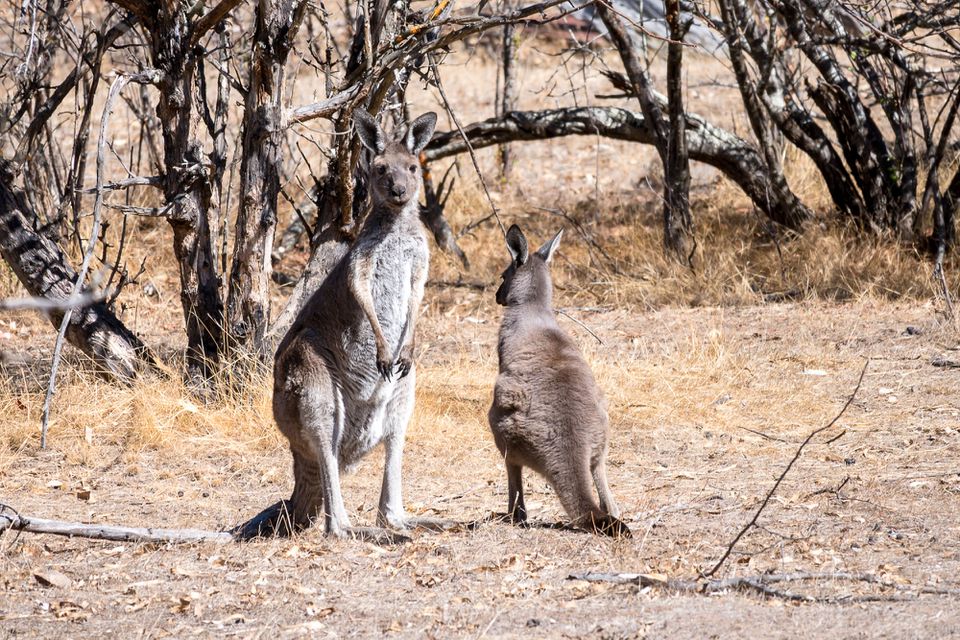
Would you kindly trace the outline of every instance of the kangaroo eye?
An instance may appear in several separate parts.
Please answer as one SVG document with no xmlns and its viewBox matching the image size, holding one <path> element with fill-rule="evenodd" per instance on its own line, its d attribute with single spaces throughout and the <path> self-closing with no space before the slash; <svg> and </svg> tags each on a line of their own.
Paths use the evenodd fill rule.
<svg viewBox="0 0 960 640">
<path fill-rule="evenodd" d="M 416 169 L 416 165 L 412 164 L 409 167 L 410 174 L 411 173 L 415 173 Z"/>
<path fill-rule="evenodd" d="M 382 175 L 381 176 L 385 174 L 386 170 L 385 166 L 381 165 L 377 166 L 377 171 L 378 175 Z"/>
</svg>

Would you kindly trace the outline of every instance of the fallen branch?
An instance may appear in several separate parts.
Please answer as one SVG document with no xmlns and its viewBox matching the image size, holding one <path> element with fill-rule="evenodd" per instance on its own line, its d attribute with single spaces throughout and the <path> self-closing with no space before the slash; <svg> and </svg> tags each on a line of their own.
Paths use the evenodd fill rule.
<svg viewBox="0 0 960 640">
<path fill-rule="evenodd" d="M 429 162 L 490 146 L 522 141 L 539 141 L 572 135 L 597 136 L 649 145 L 656 143 L 654 131 L 643 114 L 619 107 L 567 107 L 540 111 L 511 111 L 500 116 L 436 134 L 423 153 Z M 699 115 L 688 112 L 684 115 L 689 158 L 712 166 L 736 183 L 758 208 L 774 221 L 782 218 L 769 197 L 772 188 L 763 159 L 751 143 L 724 129 L 715 126 Z"/>
<path fill-rule="evenodd" d="M 695 580 L 671 579 L 655 575 L 632 573 L 613 573 L 577 572 L 569 575 L 566 579 L 618 584 L 628 584 L 677 592 L 707 595 L 733 591 L 752 592 L 768 597 L 797 602 L 827 604 L 847 604 L 869 602 L 909 601 L 923 595 L 960 596 L 960 588 L 949 588 L 905 585 L 885 580 L 873 574 L 847 573 L 847 572 L 768 574 L 723 579 Z M 892 594 L 871 594 L 828 596 L 818 596 L 781 590 L 772 586 L 788 582 L 824 581 L 829 580 L 867 583 L 899 592 Z"/>
<path fill-rule="evenodd" d="M 226 543 L 234 542 L 235 538 L 231 533 L 189 529 L 144 528 L 100 525 L 25 517 L 18 515 L 0 513 L 0 533 L 7 529 L 72 537 L 78 537 L 116 541 L 143 543 L 178 543 L 201 542 Z"/>
<path fill-rule="evenodd" d="M 702 574 L 704 578 L 708 578 L 715 574 L 727 559 L 740 539 L 756 524 L 761 514 L 784 479 L 800 456 L 803 450 L 814 437 L 833 426 L 844 414 L 855 398 L 860 388 L 870 360 L 868 358 L 865 362 L 861 371 L 856 385 L 852 393 L 838 414 L 826 425 L 810 432 L 798 448 L 790 461 L 767 494 L 752 518 L 738 533 L 728 546 L 724 554 L 710 570 Z"/>
</svg>

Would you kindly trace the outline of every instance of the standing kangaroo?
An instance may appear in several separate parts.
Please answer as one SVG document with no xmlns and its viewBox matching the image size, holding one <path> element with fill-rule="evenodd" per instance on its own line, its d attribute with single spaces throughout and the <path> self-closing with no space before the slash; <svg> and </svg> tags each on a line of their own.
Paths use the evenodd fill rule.
<svg viewBox="0 0 960 640">
<path fill-rule="evenodd" d="M 605 468 L 608 449 L 608 419 L 605 400 L 587 363 L 572 340 L 558 325 L 552 306 L 552 284 L 549 265 L 560 241 L 562 230 L 530 256 L 526 238 L 517 225 L 512 225 L 506 236 L 507 246 L 513 260 L 502 276 L 503 282 L 496 294 L 497 303 L 506 307 L 499 334 L 499 373 L 488 418 L 496 444 L 505 461 L 508 479 L 508 518 L 520 524 L 526 521 L 521 469 L 526 466 L 543 475 L 553 487 L 574 525 L 609 535 L 630 537 L 630 530 L 619 518 L 619 509 L 608 487 Z M 593 493 L 594 484 L 599 494 L 599 505 Z"/>
<path fill-rule="evenodd" d="M 351 535 L 379 540 L 399 540 L 383 528 L 400 529 L 437 522 L 408 518 L 403 508 L 401 492 L 401 463 L 406 428 L 414 407 L 415 368 L 413 359 L 416 315 L 423 297 L 429 257 L 427 240 L 419 216 L 419 196 L 422 180 L 418 155 L 432 137 L 437 117 L 429 112 L 416 119 L 399 141 L 389 140 L 375 120 L 361 109 L 355 114 L 356 130 L 363 145 L 373 153 L 369 171 L 373 207 L 353 246 L 308 301 L 278 347 L 275 360 L 273 410 L 277 424 L 291 444 L 295 485 L 290 500 L 273 505 L 241 528 L 239 538 L 306 528 L 322 515 L 327 535 L 341 537 Z M 351 527 L 341 492 L 340 474 L 351 469 L 381 441 L 385 446 L 385 465 L 377 519 L 380 529 Z"/>
</svg>

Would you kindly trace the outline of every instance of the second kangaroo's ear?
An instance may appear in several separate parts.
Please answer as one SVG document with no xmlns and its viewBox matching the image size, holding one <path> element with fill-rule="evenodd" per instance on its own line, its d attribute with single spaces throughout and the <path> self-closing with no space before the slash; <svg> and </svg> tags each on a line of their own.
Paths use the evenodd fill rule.
<svg viewBox="0 0 960 640">
<path fill-rule="evenodd" d="M 538 249 L 536 253 L 542 257 L 547 263 L 550 263 L 555 252 L 559 245 L 563 233 L 563 229 L 560 229 L 553 238 Z"/>
<path fill-rule="evenodd" d="M 383 153 L 386 147 L 386 137 L 383 131 L 375 119 L 366 111 L 361 108 L 354 111 L 354 121 L 357 133 L 363 145 L 373 152 L 377 154 Z"/>
<path fill-rule="evenodd" d="M 406 145 L 409 151 L 414 155 L 418 155 L 428 143 L 432 137 L 434 132 L 437 120 L 437 115 L 433 112 L 429 112 L 420 116 L 411 123 L 406 135 Z"/>
<path fill-rule="evenodd" d="M 513 224 L 509 229 L 506 236 L 507 247 L 514 261 L 518 266 L 524 264 L 528 258 L 528 243 L 523 233 L 517 225 Z"/>
</svg>

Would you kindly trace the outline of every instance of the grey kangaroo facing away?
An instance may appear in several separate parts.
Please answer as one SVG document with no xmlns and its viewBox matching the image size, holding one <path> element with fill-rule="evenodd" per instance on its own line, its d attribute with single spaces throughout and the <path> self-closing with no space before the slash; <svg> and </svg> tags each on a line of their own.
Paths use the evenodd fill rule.
<svg viewBox="0 0 960 640">
<path fill-rule="evenodd" d="M 236 530 L 240 539 L 303 530 L 322 516 L 327 535 L 360 537 L 381 541 L 403 541 L 403 536 L 390 533 L 387 528 L 402 531 L 412 526 L 443 526 L 443 521 L 409 518 L 403 508 L 401 492 L 401 465 L 406 427 L 414 408 L 415 370 L 414 359 L 415 325 L 428 271 L 428 243 L 419 216 L 419 196 L 422 180 L 418 155 L 432 137 L 437 118 L 433 112 L 419 116 L 399 140 L 389 139 L 371 115 L 358 109 L 354 120 L 361 143 L 372 153 L 369 171 L 373 207 L 352 247 L 308 301 L 279 346 L 275 356 L 273 410 L 276 423 L 291 445 L 295 486 L 290 500 L 275 504 Z M 351 527 L 341 492 L 340 477 L 382 441 L 385 447 L 385 463 L 376 528 Z"/>
<path fill-rule="evenodd" d="M 554 489 L 574 526 L 617 537 L 631 537 L 630 529 L 619 518 L 620 512 L 608 486 L 605 467 L 608 450 L 608 419 L 605 399 L 588 365 L 574 342 L 558 325 L 552 306 L 552 283 L 549 265 L 560 241 L 562 230 L 536 252 L 530 254 L 525 236 L 517 225 L 512 225 L 506 237 L 511 263 L 502 275 L 503 281 L 496 294 L 496 303 L 505 306 L 498 342 L 499 371 L 488 419 L 498 448 L 505 461 L 508 480 L 508 518 L 516 523 L 525 523 L 527 517 L 522 488 L 522 468 L 527 467 L 544 476 Z M 594 485 L 599 495 L 599 504 L 593 492 Z"/>
</svg>

